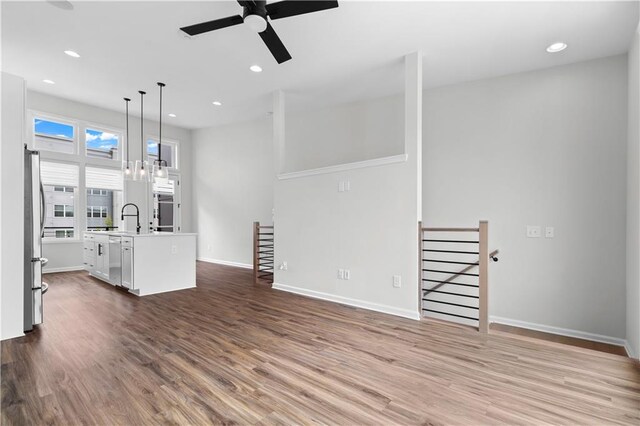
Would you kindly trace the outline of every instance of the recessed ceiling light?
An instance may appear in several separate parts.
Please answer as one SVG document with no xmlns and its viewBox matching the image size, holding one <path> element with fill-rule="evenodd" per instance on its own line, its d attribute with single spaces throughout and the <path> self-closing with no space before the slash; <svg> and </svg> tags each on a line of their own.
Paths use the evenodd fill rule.
<svg viewBox="0 0 640 426">
<path fill-rule="evenodd" d="M 218 106 L 222 106 L 222 103 L 219 101 L 213 101 L 213 103 L 212 101 L 213 105 Z"/>
<path fill-rule="evenodd" d="M 250 65 L 250 70 L 257 73 L 262 72 L 262 68 L 260 66 L 256 65 L 252 65 L 251 67 Z"/>
<path fill-rule="evenodd" d="M 176 117 L 176 114 L 172 113 L 169 113 L 168 116 L 174 118 Z"/>
<path fill-rule="evenodd" d="M 49 84 L 55 84 L 55 82 L 51 80 L 47 79 L 44 79 L 43 82 Z"/>
<path fill-rule="evenodd" d="M 79 58 L 80 56 L 77 52 L 70 50 L 66 50 L 63 52 L 69 56 L 76 58 Z"/>
<path fill-rule="evenodd" d="M 550 53 L 556 53 L 564 50 L 567 48 L 567 44 L 562 42 L 556 42 L 547 47 L 546 51 Z"/>
</svg>

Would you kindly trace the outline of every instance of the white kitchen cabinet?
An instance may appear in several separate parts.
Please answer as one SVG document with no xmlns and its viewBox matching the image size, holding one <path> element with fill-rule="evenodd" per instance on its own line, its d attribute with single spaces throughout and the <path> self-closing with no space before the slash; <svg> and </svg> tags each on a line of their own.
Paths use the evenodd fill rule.
<svg viewBox="0 0 640 426">
<path fill-rule="evenodd" d="M 122 268 L 121 285 L 131 290 L 135 289 L 134 280 L 133 282 L 134 272 L 134 253 L 133 238 L 129 237 L 123 237 L 122 240 L 122 246 L 121 250 L 122 256 L 122 262 L 121 264 Z"/>
<path fill-rule="evenodd" d="M 98 278 L 109 281 L 109 235 L 95 235 L 94 242 L 95 246 L 94 250 L 95 256 L 95 262 L 92 274 Z"/>
<path fill-rule="evenodd" d="M 95 244 L 93 235 L 85 235 L 83 243 L 83 264 L 86 271 L 92 273 L 94 272 L 96 259 L 95 252 Z"/>
</svg>

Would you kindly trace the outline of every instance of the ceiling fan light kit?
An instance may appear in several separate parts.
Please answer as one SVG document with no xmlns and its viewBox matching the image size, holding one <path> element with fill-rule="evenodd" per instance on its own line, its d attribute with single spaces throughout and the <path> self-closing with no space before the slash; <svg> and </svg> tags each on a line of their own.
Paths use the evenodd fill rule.
<svg viewBox="0 0 640 426">
<path fill-rule="evenodd" d="M 264 1 L 256 0 L 237 1 L 243 8 L 243 14 L 209 21 L 180 28 L 185 33 L 192 36 L 244 23 L 259 35 L 276 60 L 280 64 L 292 59 L 290 54 L 269 22 L 268 21 L 321 11 L 338 7 L 338 1 L 306 1 L 286 0 L 268 4 Z"/>
</svg>

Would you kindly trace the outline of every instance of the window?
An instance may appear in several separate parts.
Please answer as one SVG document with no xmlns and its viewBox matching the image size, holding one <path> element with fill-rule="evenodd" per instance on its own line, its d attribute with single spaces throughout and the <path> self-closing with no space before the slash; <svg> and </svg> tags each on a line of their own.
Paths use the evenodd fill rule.
<svg viewBox="0 0 640 426">
<path fill-rule="evenodd" d="M 153 206 L 152 228 L 160 232 L 176 232 L 180 231 L 179 218 L 180 200 L 179 185 L 179 181 L 177 177 L 173 177 L 162 183 L 154 182 L 152 186 Z"/>
<path fill-rule="evenodd" d="M 74 190 L 75 189 L 71 187 L 55 186 L 54 189 L 55 192 L 73 192 Z"/>
<path fill-rule="evenodd" d="M 119 159 L 119 145 L 120 137 L 118 134 L 111 132 L 86 128 L 85 133 L 85 140 L 86 156 L 89 157 L 111 159 L 115 160 Z"/>
<path fill-rule="evenodd" d="M 87 191 L 87 229 L 117 229 L 120 224 L 120 216 L 119 214 L 123 204 L 123 178 L 121 170 L 91 167 L 86 167 L 85 172 Z"/>
<path fill-rule="evenodd" d="M 73 124 L 36 117 L 33 120 L 34 145 L 35 149 L 71 154 L 75 154 L 75 127 Z"/>
<path fill-rule="evenodd" d="M 76 221 L 75 214 L 75 204 L 76 189 L 78 185 L 79 175 L 79 166 L 72 164 L 41 161 L 41 175 L 45 198 L 45 219 L 44 236 L 46 239 L 71 238 L 75 238 Z"/>
<path fill-rule="evenodd" d="M 74 231 L 72 230 L 56 230 L 55 233 L 55 238 L 73 238 L 74 236 Z"/>
<path fill-rule="evenodd" d="M 73 205 L 56 205 L 58 204 L 54 205 L 54 217 L 74 217 Z"/>
<path fill-rule="evenodd" d="M 108 206 L 91 206 L 87 207 L 87 217 L 90 218 L 105 218 L 109 217 L 109 211 Z M 102 226 L 108 226 L 103 224 L 102 224 Z"/>
<path fill-rule="evenodd" d="M 163 166 L 165 160 L 167 167 L 178 169 L 177 148 L 177 142 L 162 141 L 162 154 Z M 154 165 L 154 160 L 158 160 L 158 141 L 154 139 L 147 139 L 147 145 L 148 161 L 150 166 Z"/>
</svg>

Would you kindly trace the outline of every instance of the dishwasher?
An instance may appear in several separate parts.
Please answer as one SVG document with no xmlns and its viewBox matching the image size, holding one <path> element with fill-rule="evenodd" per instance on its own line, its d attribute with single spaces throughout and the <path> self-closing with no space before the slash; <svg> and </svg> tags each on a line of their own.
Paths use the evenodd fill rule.
<svg viewBox="0 0 640 426">
<path fill-rule="evenodd" d="M 117 236 L 109 236 L 109 255 L 108 259 L 109 265 L 108 264 L 109 276 L 109 282 L 114 285 L 118 286 L 122 286 L 122 267 L 121 246 L 122 241 L 121 237 Z"/>
</svg>

